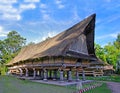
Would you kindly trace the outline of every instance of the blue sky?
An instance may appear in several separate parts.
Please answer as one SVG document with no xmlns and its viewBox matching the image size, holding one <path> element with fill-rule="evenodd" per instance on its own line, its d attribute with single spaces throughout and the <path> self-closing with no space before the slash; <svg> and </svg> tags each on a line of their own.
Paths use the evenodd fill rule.
<svg viewBox="0 0 120 93">
<path fill-rule="evenodd" d="M 96 13 L 96 19 L 95 38 L 95 42 L 103 46 L 110 42 L 114 41 L 116 38 L 118 33 L 120 33 L 120 0 L 0 0 L 0 38 L 1 40 L 5 38 L 9 31 L 15 30 L 21 34 L 21 35 L 27 39 L 27 42 L 39 42 L 43 40 L 47 37 L 52 37 L 61 32 L 67 29 L 73 25 L 79 22 L 90 15 L 94 13 Z"/>
</svg>

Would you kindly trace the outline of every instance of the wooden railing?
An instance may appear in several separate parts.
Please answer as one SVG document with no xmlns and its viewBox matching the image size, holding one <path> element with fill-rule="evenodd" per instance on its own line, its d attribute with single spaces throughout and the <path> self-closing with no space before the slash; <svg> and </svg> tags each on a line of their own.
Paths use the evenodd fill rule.
<svg viewBox="0 0 120 93">
<path fill-rule="evenodd" d="M 84 71 L 85 75 L 88 76 L 86 75 L 91 75 L 95 77 L 98 76 L 103 76 L 104 72 L 103 74 L 103 71 Z M 80 75 L 82 75 L 82 72 L 79 72 Z"/>
</svg>

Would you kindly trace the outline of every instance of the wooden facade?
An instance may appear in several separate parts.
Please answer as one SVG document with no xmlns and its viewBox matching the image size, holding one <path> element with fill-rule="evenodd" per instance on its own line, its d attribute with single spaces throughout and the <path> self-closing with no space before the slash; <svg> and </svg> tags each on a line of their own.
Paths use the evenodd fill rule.
<svg viewBox="0 0 120 93">
<path fill-rule="evenodd" d="M 45 80 L 50 79 L 56 80 L 57 79 L 62 81 L 65 80 L 71 81 L 73 76 L 77 77 L 76 78 L 76 80 L 79 80 L 79 76 L 82 72 L 83 79 L 85 75 L 85 73 L 89 73 L 87 71 L 88 67 L 89 69 L 93 69 L 92 72 L 92 74 L 96 76 L 98 74 L 94 74 L 96 70 L 92 68 L 90 68 L 91 66 L 91 62 L 97 61 L 99 64 L 99 62 L 95 54 L 94 45 L 94 38 L 95 18 L 96 14 L 93 14 L 79 23 L 75 25 L 67 30 L 59 34 L 54 37 L 44 41 L 37 44 L 32 45 L 24 47 L 16 57 L 10 62 L 6 65 L 9 67 L 9 72 L 12 74 L 16 74 L 21 76 L 30 77 L 30 76 L 34 78 L 35 79 L 41 79 Z M 98 70 L 102 72 L 102 68 Z M 103 75 L 103 73 L 99 74 L 102 75 Z"/>
</svg>

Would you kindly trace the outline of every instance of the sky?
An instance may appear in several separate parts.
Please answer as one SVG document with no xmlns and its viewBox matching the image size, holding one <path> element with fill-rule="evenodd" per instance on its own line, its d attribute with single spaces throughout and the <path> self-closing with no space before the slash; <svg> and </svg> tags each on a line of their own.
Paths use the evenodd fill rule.
<svg viewBox="0 0 120 93">
<path fill-rule="evenodd" d="M 38 43 L 48 37 L 52 37 L 65 30 L 69 28 L 80 21 L 94 13 L 96 13 L 96 18 L 95 37 L 95 41 L 96 43 L 101 45 L 102 46 L 106 45 L 109 42 L 113 42 L 117 37 L 118 33 L 120 33 L 120 0 L 0 0 L 0 40 L 4 40 L 9 32 L 14 30 L 18 32 L 19 34 L 27 39 L 27 43 L 32 42 Z"/>
</svg>

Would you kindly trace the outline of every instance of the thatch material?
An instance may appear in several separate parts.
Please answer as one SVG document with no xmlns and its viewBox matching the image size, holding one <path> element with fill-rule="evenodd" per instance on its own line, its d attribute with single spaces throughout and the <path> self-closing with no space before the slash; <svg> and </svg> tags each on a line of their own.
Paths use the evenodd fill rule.
<svg viewBox="0 0 120 93">
<path fill-rule="evenodd" d="M 24 60 L 39 58 L 47 56 L 51 57 L 52 56 L 72 56 L 79 58 L 81 58 L 81 55 L 83 55 L 82 57 L 86 56 L 88 59 L 92 57 L 95 57 L 94 48 L 94 36 L 95 20 L 95 14 L 93 14 L 79 23 L 75 25 L 67 30 L 61 33 L 54 37 L 44 41 L 37 44 L 32 45 L 24 47 L 20 52 L 11 62 L 6 65 L 8 65 L 22 61 L 26 61 Z M 72 55 L 70 51 L 74 51 L 74 52 L 73 54 L 75 55 Z M 74 54 L 74 53 L 75 53 L 79 54 L 79 55 Z"/>
<path fill-rule="evenodd" d="M 100 59 L 98 59 L 90 62 L 90 66 L 97 66 L 95 65 L 99 66 L 103 66 L 108 65 Z"/>
<path fill-rule="evenodd" d="M 114 70 L 113 66 L 108 64 L 109 65 L 104 66 L 103 70 L 113 70 L 114 72 Z"/>
</svg>

